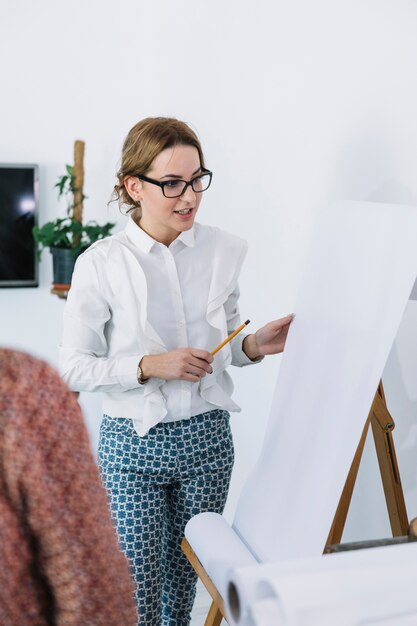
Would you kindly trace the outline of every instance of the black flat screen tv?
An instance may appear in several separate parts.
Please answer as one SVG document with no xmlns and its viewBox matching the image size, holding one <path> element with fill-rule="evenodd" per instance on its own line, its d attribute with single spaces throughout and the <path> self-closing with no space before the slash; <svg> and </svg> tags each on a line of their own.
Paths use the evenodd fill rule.
<svg viewBox="0 0 417 626">
<path fill-rule="evenodd" d="M 32 234 L 32 228 L 37 224 L 38 204 L 38 166 L 34 164 L 0 164 L 0 287 L 38 287 L 38 271 L 37 246 Z"/>
</svg>

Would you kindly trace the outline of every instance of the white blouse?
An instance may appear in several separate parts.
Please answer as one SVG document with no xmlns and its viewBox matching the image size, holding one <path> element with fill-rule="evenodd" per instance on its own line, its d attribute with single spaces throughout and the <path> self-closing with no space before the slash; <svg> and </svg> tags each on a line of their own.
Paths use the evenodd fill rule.
<svg viewBox="0 0 417 626">
<path fill-rule="evenodd" d="M 138 385 L 136 369 L 142 356 L 189 346 L 211 351 L 240 324 L 238 277 L 247 247 L 244 241 L 217 228 L 195 224 L 192 229 L 183 233 L 168 247 L 152 239 L 130 218 L 124 231 L 93 244 L 77 261 L 65 310 L 63 338 L 60 350 L 60 367 L 64 379 L 73 391 L 104 391 L 103 411 L 110 416 L 132 418 L 137 432 L 141 437 L 156 423 L 184 419 L 217 407 L 232 411 L 241 411 L 231 398 L 233 386 L 226 369 L 230 363 L 241 366 L 254 363 L 242 351 L 243 332 L 217 353 L 212 364 L 213 372 L 196 384 L 187 381 L 152 378 L 144 385 Z"/>
</svg>

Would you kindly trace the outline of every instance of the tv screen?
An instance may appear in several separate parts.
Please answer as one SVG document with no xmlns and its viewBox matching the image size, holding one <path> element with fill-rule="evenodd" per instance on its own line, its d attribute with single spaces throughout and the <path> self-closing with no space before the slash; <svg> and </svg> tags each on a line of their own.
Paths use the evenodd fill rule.
<svg viewBox="0 0 417 626">
<path fill-rule="evenodd" d="M 37 247 L 32 234 L 32 228 L 37 223 L 38 200 L 38 166 L 33 164 L 0 164 L 0 287 L 32 287 L 38 285 L 38 272 Z"/>
</svg>

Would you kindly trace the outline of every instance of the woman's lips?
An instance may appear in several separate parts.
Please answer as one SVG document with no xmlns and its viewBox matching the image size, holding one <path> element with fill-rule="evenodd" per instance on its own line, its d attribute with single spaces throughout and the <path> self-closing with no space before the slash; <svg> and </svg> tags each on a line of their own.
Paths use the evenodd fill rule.
<svg viewBox="0 0 417 626">
<path fill-rule="evenodd" d="M 186 209 L 179 211 L 174 211 L 175 214 L 181 218 L 185 218 L 190 216 L 193 212 L 194 209 L 192 208 L 188 208 L 190 209 Z"/>
</svg>

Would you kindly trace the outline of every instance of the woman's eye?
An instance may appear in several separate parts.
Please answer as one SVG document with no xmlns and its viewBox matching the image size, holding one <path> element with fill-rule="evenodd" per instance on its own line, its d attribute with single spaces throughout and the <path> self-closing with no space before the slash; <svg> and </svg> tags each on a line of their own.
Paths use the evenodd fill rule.
<svg viewBox="0 0 417 626">
<path fill-rule="evenodd" d="M 182 181 L 178 181 L 174 180 L 176 181 L 167 181 L 165 184 L 166 187 L 174 189 L 179 186 L 180 186 Z"/>
</svg>

